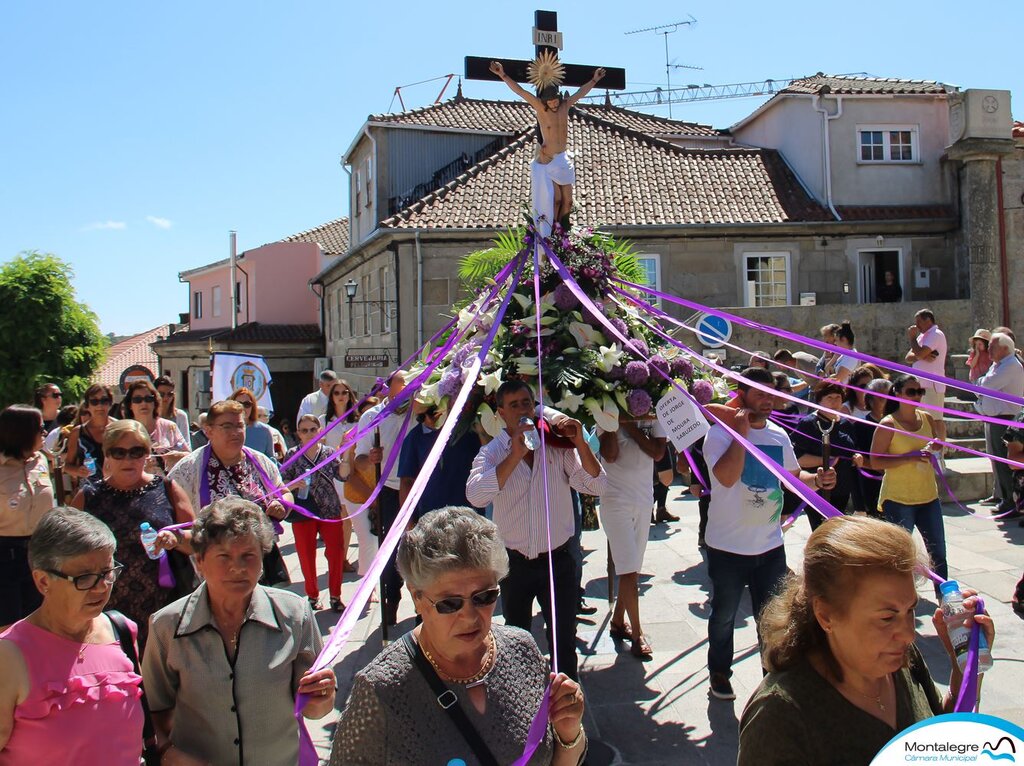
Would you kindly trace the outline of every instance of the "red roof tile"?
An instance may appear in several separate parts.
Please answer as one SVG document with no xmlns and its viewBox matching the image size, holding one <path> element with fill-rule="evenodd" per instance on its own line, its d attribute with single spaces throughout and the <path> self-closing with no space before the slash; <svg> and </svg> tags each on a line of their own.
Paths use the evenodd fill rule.
<svg viewBox="0 0 1024 766">
<path fill-rule="evenodd" d="M 149 346 L 156 341 L 159 336 L 168 336 L 170 327 L 165 324 L 126 339 L 108 348 L 104 362 L 93 376 L 93 381 L 111 386 L 117 386 L 122 372 L 133 365 L 144 365 L 155 375 L 159 375 L 159 359 Z"/>
<path fill-rule="evenodd" d="M 958 87 L 932 81 L 841 75 L 828 75 L 819 72 L 815 75 L 794 80 L 780 93 L 793 93 L 816 94 L 824 93 L 841 94 L 919 95 L 924 94 L 940 94 L 957 91 Z"/>
<path fill-rule="evenodd" d="M 339 255 L 348 251 L 350 230 L 348 217 L 343 217 L 328 222 L 314 228 L 286 237 L 279 241 L 288 242 L 313 242 L 319 245 L 326 255 Z"/>
<path fill-rule="evenodd" d="M 921 205 L 919 206 L 837 206 L 836 210 L 844 221 L 895 220 L 946 219 L 956 218 L 956 213 L 952 206 L 946 205 Z"/>
<path fill-rule="evenodd" d="M 169 344 L 192 343 L 211 339 L 217 342 L 282 343 L 317 343 L 323 338 L 319 325 L 313 324 L 286 325 L 282 324 L 265 324 L 257 322 L 250 322 L 238 326 L 233 330 L 225 328 L 180 331 L 168 337 L 162 343 Z"/>
<path fill-rule="evenodd" d="M 577 179 L 574 196 L 579 209 L 575 222 L 595 226 L 777 223 L 781 222 L 832 220 L 828 211 L 807 195 L 777 151 L 764 149 L 683 149 L 636 131 L 575 111 L 570 118 L 569 144 L 577 159 Z M 382 222 L 383 228 L 506 228 L 521 222 L 521 209 L 529 201 L 529 164 L 533 157 L 534 127 L 523 136 L 468 170 L 462 176 Z"/>
</svg>

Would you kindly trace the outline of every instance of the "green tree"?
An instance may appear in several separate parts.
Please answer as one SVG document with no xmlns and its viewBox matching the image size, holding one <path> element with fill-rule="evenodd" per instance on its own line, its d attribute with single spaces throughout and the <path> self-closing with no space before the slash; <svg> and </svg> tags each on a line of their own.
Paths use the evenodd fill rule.
<svg viewBox="0 0 1024 766">
<path fill-rule="evenodd" d="M 73 273 L 71 266 L 56 256 L 33 251 L 22 253 L 0 268 L 0 406 L 21 402 L 31 402 L 33 389 L 43 382 L 56 382 L 62 386 L 67 402 L 77 401 L 88 387 L 91 376 L 103 361 L 106 342 L 100 331 L 97 316 L 85 305 L 77 301 L 72 283 Z"/>
</svg>

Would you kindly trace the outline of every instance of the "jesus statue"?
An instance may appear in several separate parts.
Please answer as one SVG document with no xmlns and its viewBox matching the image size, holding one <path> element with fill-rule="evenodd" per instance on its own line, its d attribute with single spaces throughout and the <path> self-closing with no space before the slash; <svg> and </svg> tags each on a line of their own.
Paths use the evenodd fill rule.
<svg viewBox="0 0 1024 766">
<path fill-rule="evenodd" d="M 587 94 L 605 75 L 605 68 L 596 69 L 591 80 L 582 85 L 573 95 L 565 98 L 559 89 L 561 65 L 553 57 L 548 59 L 542 56 L 531 65 L 531 81 L 538 85 L 538 93 L 533 95 L 507 76 L 501 63 L 496 61 L 491 62 L 489 69 L 513 91 L 533 107 L 540 127 L 542 140 L 535 158 L 531 164 L 531 182 L 534 223 L 542 236 L 549 237 L 554 221 L 562 221 L 565 226 L 572 207 L 572 185 L 575 181 L 575 171 L 566 151 L 567 143 L 569 108 Z"/>
</svg>

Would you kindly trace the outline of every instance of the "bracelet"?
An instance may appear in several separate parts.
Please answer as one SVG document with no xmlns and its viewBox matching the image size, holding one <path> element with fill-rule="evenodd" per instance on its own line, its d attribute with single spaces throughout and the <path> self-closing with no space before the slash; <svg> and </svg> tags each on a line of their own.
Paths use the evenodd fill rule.
<svg viewBox="0 0 1024 766">
<path fill-rule="evenodd" d="M 555 739 L 559 746 L 566 750 L 575 748 L 579 744 L 585 733 L 583 726 L 581 722 L 578 733 L 572 741 L 567 743 L 560 738 L 556 728 L 552 725 L 552 731 Z"/>
</svg>

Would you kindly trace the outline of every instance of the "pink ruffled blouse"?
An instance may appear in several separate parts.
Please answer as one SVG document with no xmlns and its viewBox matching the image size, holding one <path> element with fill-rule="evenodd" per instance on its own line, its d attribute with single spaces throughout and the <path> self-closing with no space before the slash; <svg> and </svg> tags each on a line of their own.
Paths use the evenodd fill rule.
<svg viewBox="0 0 1024 766">
<path fill-rule="evenodd" d="M 13 730 L 7 744 L 0 752 L 0 766 L 35 763 L 104 764 L 110 766 L 138 766 L 142 748 L 143 712 L 141 706 L 141 677 L 133 672 L 131 663 L 118 644 L 82 644 L 63 638 L 23 620 L 11 626 L 0 638 L 11 641 L 20 649 L 28 670 L 30 689 L 27 698 L 15 708 Z"/>
</svg>

